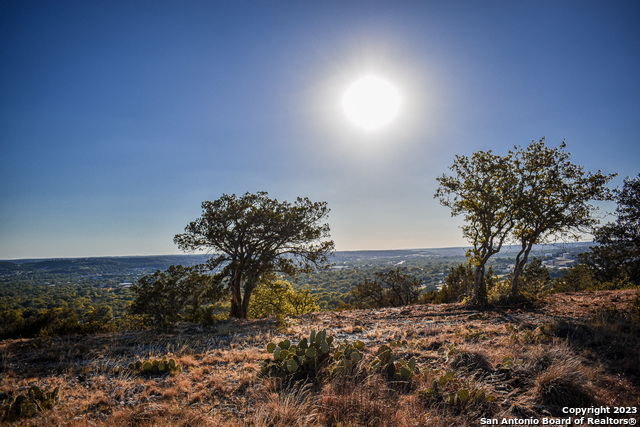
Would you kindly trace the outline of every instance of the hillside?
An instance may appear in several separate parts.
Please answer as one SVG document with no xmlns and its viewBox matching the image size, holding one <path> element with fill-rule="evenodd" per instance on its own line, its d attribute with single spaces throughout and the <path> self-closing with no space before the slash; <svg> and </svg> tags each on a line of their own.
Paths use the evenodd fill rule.
<svg viewBox="0 0 640 427">
<path fill-rule="evenodd" d="M 261 426 L 302 425 L 476 426 L 494 419 L 545 420 L 570 417 L 561 408 L 587 408 L 592 406 L 625 407 L 637 410 L 640 405 L 640 295 L 637 290 L 555 294 L 536 307 L 473 311 L 457 304 L 306 314 L 278 326 L 274 320 L 226 321 L 207 331 L 191 324 L 172 334 L 145 332 L 93 336 L 7 340 L 0 343 L 1 360 L 0 400 L 25 393 L 34 384 L 46 391 L 59 387 L 59 403 L 31 418 L 13 421 L 11 425 L 111 426 L 116 425 L 162 426 L 175 425 Z M 366 345 L 359 369 L 349 375 L 329 378 L 298 388 L 280 388 L 276 380 L 260 376 L 260 362 L 267 357 L 266 344 L 287 338 L 294 342 L 311 331 L 324 329 L 338 341 L 359 339 Z M 400 344 L 394 351 L 402 361 L 414 356 L 421 372 L 406 382 L 395 382 L 367 368 L 380 346 L 399 339 Z M 132 361 L 173 357 L 182 370 L 172 375 L 140 376 L 127 368 Z M 588 415 L 599 422 L 605 418 L 630 419 L 639 415 L 610 414 Z"/>
</svg>

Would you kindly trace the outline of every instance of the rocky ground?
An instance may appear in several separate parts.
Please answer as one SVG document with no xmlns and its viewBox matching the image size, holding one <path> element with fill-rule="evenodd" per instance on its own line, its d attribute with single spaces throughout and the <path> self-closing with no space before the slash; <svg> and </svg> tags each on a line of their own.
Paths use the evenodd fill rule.
<svg viewBox="0 0 640 427">
<path fill-rule="evenodd" d="M 273 319 L 223 322 L 206 331 L 194 325 L 183 325 L 177 333 L 165 334 L 150 331 L 90 336 L 0 341 L 0 403 L 5 404 L 35 386 L 46 392 L 59 387 L 59 401 L 50 409 L 45 409 L 28 418 L 4 419 L 7 425 L 96 425 L 183 426 L 206 425 L 234 426 L 327 425 L 405 425 L 410 426 L 481 425 L 481 420 L 562 418 L 562 408 L 601 406 L 640 408 L 640 292 L 635 290 L 553 294 L 532 308 L 515 307 L 476 311 L 457 304 L 430 305 L 370 310 L 310 313 L 279 324 Z M 283 387 L 278 380 L 260 375 L 260 362 L 267 357 L 266 344 L 289 338 L 294 343 L 314 330 L 325 330 L 338 341 L 363 341 L 365 356 L 357 373 L 344 377 L 328 377 L 295 387 Z M 421 372 L 407 381 L 393 381 L 367 368 L 380 346 L 394 341 L 399 345 L 393 349 L 402 361 L 414 357 Z M 173 358 L 181 370 L 169 374 L 143 375 L 128 368 L 131 362 Z"/>
</svg>

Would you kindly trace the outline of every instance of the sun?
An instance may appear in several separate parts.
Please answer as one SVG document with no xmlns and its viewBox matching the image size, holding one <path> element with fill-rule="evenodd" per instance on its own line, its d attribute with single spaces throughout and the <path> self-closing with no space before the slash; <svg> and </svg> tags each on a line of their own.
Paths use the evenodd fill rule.
<svg viewBox="0 0 640 427">
<path fill-rule="evenodd" d="M 345 92 L 342 100 L 342 104 L 344 111 L 349 119 L 356 125 L 368 131 L 378 130 L 386 125 L 396 117 L 400 105 L 398 92 L 389 82 L 373 75 L 370 75 L 365 77 L 361 78 L 350 85 Z"/>
</svg>

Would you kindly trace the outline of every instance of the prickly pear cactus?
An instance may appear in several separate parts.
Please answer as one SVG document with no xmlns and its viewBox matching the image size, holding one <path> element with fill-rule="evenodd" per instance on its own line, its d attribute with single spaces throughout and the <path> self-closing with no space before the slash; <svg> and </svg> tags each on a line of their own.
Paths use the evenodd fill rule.
<svg viewBox="0 0 640 427">
<path fill-rule="evenodd" d="M 167 360 L 164 356 L 162 359 L 143 361 L 137 361 L 128 365 L 130 370 L 139 374 L 150 376 L 153 375 L 169 374 L 173 375 L 180 371 L 180 368 L 173 358 Z"/>
<path fill-rule="evenodd" d="M 33 386 L 28 390 L 27 395 L 18 395 L 7 400 L 0 409 L 0 420 L 5 421 L 9 421 L 21 418 L 29 418 L 46 409 L 50 409 L 59 402 L 59 386 L 52 391 L 48 392 L 43 392 L 38 386 Z"/>
<path fill-rule="evenodd" d="M 415 356 L 407 361 L 399 358 L 397 354 L 392 350 L 390 346 L 382 345 L 378 350 L 376 357 L 370 366 L 371 370 L 382 372 L 386 375 L 389 380 L 394 381 L 407 381 L 420 372 L 416 364 Z M 394 343 L 390 343 L 395 346 Z"/>
<path fill-rule="evenodd" d="M 345 340 L 337 346 L 333 356 L 334 362 L 331 364 L 330 369 L 331 374 L 335 376 L 339 375 L 350 374 L 354 372 L 356 367 L 363 358 L 363 351 L 365 347 L 364 343 L 357 339 L 354 344 L 350 343 L 346 340 Z"/>
<path fill-rule="evenodd" d="M 313 330 L 308 339 L 304 337 L 299 340 L 297 344 L 292 344 L 290 340 L 285 339 L 277 344 L 273 343 L 268 343 L 266 347 L 267 352 L 273 356 L 262 361 L 261 370 L 262 374 L 266 376 L 282 378 L 288 382 L 295 382 L 300 380 L 315 379 L 330 360 L 330 353 L 333 347 L 333 337 L 327 335 L 325 330 L 317 332 Z"/>
</svg>

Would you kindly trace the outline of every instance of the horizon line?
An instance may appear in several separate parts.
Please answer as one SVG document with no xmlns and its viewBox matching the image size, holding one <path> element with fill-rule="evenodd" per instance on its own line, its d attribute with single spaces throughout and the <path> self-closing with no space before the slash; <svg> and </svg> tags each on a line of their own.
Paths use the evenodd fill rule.
<svg viewBox="0 0 640 427">
<path fill-rule="evenodd" d="M 83 256 L 31 257 L 0 259 L 0 262 L 8 262 L 29 260 L 40 261 L 57 260 L 80 259 L 116 258 L 123 258 L 177 256 L 206 255 L 210 255 L 204 251 L 203 253 L 176 253 L 154 254 L 130 255 L 105 255 Z M 408 248 L 384 249 L 360 249 L 336 250 L 332 253 L 359 252 L 371 252 L 394 251 L 412 251 L 431 250 L 454 249 L 467 249 L 472 246 L 445 246 L 443 247 L 430 247 Z M 564 242 L 544 243 L 536 244 L 536 246 L 572 244 L 596 244 L 592 241 L 576 241 L 572 242 Z M 503 247 L 511 247 L 518 244 L 512 244 L 510 245 L 503 245 Z"/>
</svg>

